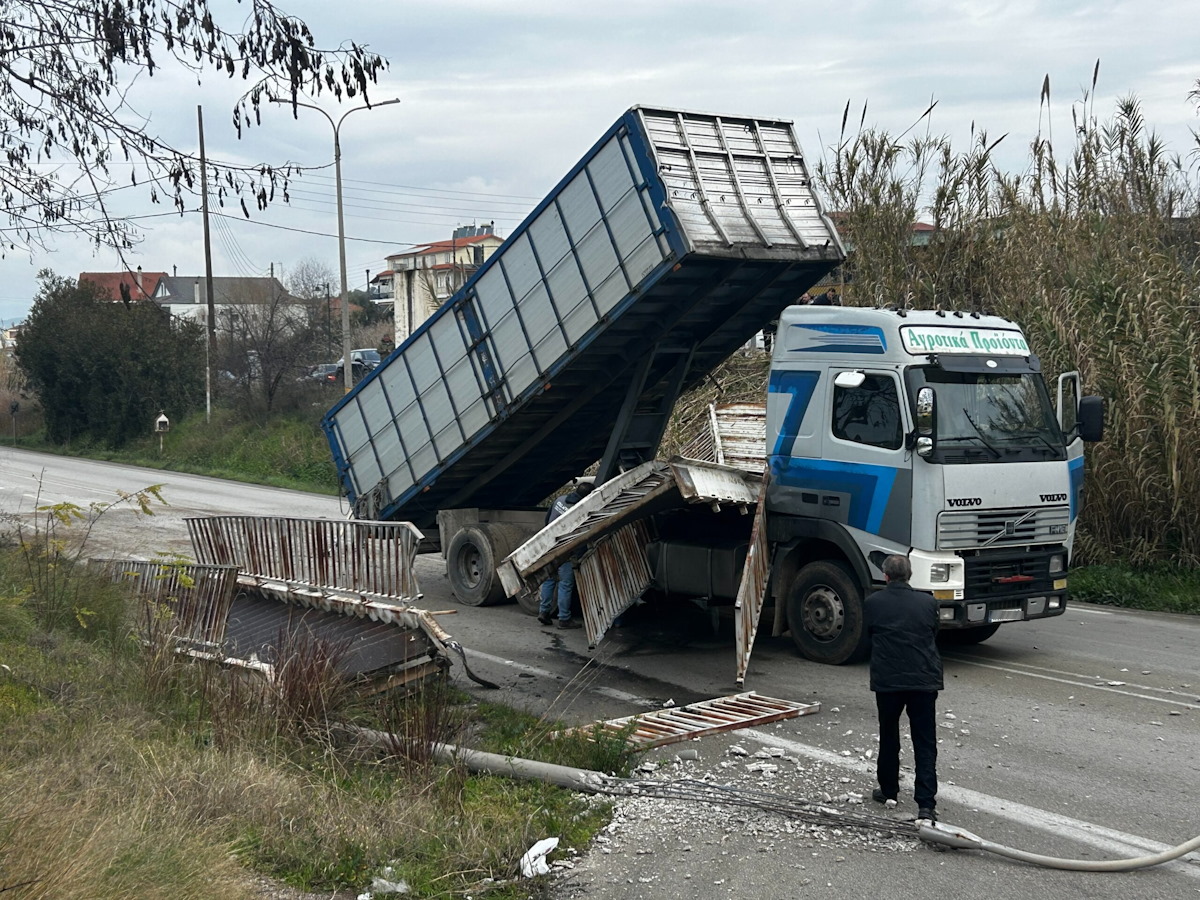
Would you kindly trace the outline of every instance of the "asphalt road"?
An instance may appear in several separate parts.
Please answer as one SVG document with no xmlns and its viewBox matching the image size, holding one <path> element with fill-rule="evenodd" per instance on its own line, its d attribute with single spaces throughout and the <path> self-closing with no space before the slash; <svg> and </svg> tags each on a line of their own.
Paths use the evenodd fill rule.
<svg viewBox="0 0 1200 900">
<path fill-rule="evenodd" d="M 983 646 L 945 651 L 946 688 L 939 701 L 940 818 L 994 842 L 1047 855 L 1095 860 L 1146 855 L 1200 835 L 1200 618 L 1073 605 L 1057 619 L 1007 625 Z M 859 897 L 922 896 L 1025 900 L 1029 897 L 1102 899 L 1200 897 L 1200 856 L 1131 874 L 1074 873 L 1043 869 L 974 851 L 937 852 L 919 844 L 836 828 L 804 829 L 773 815 L 662 801 L 621 802 L 615 823 L 593 850 L 557 872 L 553 894 L 560 897 Z M 717 624 L 692 606 L 641 610 L 592 651 L 582 632 L 544 629 L 513 605 L 476 609 L 455 604 L 438 557 L 421 557 L 417 568 L 427 609 L 456 611 L 440 621 L 468 649 L 472 670 L 502 686 L 487 692 L 454 671 L 464 690 L 577 724 L 736 693 L 731 622 Z M 883 811 L 855 799 L 873 787 L 874 707 L 865 665 L 826 668 L 796 657 L 787 638 L 759 637 L 743 690 L 820 705 L 815 714 L 647 752 L 652 779 L 701 778 L 746 789 L 819 800 L 835 810 Z M 37 502 L 109 503 L 125 492 L 161 482 L 169 505 L 148 518 L 117 506 L 95 521 L 88 543 L 102 550 L 147 558 L 159 551 L 187 552 L 183 517 L 221 512 L 338 517 L 344 512 L 336 499 L 162 472 L 16 451 L 0 449 L 0 513 L 28 520 Z M 916 812 L 903 786 L 899 819 Z M 679 749 L 695 751 L 696 760 L 677 759 Z"/>
</svg>

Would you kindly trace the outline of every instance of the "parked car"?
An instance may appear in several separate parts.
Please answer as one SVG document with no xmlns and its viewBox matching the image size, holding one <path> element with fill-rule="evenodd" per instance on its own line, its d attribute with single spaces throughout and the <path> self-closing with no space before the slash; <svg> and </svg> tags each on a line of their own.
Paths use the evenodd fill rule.
<svg viewBox="0 0 1200 900">
<path fill-rule="evenodd" d="M 324 363 L 315 365 L 309 366 L 299 380 L 304 381 L 310 381 L 325 382 L 330 374 L 340 372 L 340 366 L 336 363 Z"/>
<path fill-rule="evenodd" d="M 363 348 L 359 349 L 352 349 L 351 354 L 351 358 L 354 362 L 363 364 L 368 370 L 373 369 L 381 363 L 381 357 L 378 351 L 373 348 Z M 341 366 L 343 361 L 341 356 L 335 365 Z"/>
<path fill-rule="evenodd" d="M 355 385 L 371 371 L 372 367 L 352 357 L 352 375 Z M 344 382 L 344 373 L 341 360 L 333 366 L 333 370 L 326 375 L 326 382 L 332 384 L 340 384 Z"/>
</svg>

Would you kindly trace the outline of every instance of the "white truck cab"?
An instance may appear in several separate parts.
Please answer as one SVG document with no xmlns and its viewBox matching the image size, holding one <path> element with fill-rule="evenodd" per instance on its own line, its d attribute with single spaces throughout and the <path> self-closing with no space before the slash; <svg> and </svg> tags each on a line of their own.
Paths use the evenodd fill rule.
<svg viewBox="0 0 1200 900">
<path fill-rule="evenodd" d="M 786 606 L 789 629 L 802 655 L 825 662 L 848 662 L 865 652 L 861 597 L 883 579 L 880 565 L 889 553 L 909 554 L 913 568 L 912 587 L 932 591 L 941 603 L 942 625 L 964 643 L 987 639 L 1002 623 L 1062 614 L 1067 601 L 1067 571 L 1082 494 L 1083 441 L 1100 439 L 1103 409 L 1099 398 L 1080 398 L 1076 372 L 1059 377 L 1056 408 L 1020 326 L 1004 318 L 967 313 L 793 305 L 781 315 L 769 379 L 767 413 L 767 529 L 773 547 L 772 592 Z"/>
</svg>

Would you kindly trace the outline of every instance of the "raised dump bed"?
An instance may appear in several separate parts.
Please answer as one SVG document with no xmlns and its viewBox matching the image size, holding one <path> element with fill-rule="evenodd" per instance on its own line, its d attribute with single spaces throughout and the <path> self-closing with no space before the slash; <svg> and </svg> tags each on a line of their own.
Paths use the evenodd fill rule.
<svg viewBox="0 0 1200 900">
<path fill-rule="evenodd" d="M 837 234 L 819 206 L 801 150 L 788 121 L 634 107 L 612 126 L 466 284 L 385 361 L 331 409 L 323 421 L 344 490 L 360 518 L 410 521 L 422 529 L 432 529 L 439 510 L 469 507 L 512 509 L 533 506 L 599 459 L 599 481 L 654 458 L 674 401 L 845 258 Z"/>
</svg>

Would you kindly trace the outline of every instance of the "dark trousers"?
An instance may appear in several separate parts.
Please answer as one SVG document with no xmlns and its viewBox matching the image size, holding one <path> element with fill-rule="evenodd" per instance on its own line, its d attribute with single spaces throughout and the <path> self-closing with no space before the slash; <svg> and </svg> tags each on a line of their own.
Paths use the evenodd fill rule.
<svg viewBox="0 0 1200 900">
<path fill-rule="evenodd" d="M 899 758 L 900 746 L 899 725 L 901 713 L 907 710 L 915 760 L 915 776 L 914 799 L 919 808 L 935 809 L 937 789 L 936 768 L 937 753 L 935 711 L 937 691 L 897 691 L 893 692 L 876 692 L 880 739 L 877 761 L 877 775 L 879 786 L 886 797 L 896 798 L 899 790 Z"/>
</svg>

